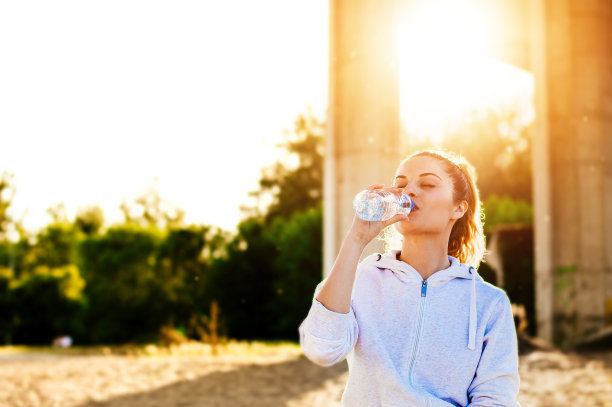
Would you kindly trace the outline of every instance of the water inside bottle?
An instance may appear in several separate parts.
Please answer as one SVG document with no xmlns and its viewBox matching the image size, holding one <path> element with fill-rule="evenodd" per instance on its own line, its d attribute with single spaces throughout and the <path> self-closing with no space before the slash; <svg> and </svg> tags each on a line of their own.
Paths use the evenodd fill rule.
<svg viewBox="0 0 612 407">
<path fill-rule="evenodd" d="M 403 209 L 408 214 L 413 204 L 407 195 L 402 194 L 398 201 L 398 197 L 390 191 L 372 190 L 366 190 L 358 193 L 353 202 L 353 206 L 358 218 L 369 221 L 387 220 Z"/>
</svg>

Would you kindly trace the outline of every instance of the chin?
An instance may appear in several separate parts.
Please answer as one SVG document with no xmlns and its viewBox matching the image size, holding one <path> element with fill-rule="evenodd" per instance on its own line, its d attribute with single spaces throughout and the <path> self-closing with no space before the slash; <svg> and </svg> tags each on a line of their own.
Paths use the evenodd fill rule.
<svg viewBox="0 0 612 407">
<path fill-rule="evenodd" d="M 417 222 L 411 222 L 409 218 L 408 220 L 401 221 L 394 223 L 395 230 L 404 236 L 408 236 L 418 234 L 433 234 L 440 233 L 444 230 L 443 227 L 438 227 L 439 225 L 424 224 Z"/>
<path fill-rule="evenodd" d="M 401 221 L 394 223 L 394 227 L 396 231 L 403 235 L 408 234 L 415 231 L 418 226 L 413 223 L 411 223 L 409 219 Z"/>
</svg>

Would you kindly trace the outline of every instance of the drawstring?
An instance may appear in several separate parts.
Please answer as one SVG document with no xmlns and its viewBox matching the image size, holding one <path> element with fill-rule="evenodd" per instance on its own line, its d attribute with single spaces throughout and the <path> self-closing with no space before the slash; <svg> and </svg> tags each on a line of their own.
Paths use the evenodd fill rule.
<svg viewBox="0 0 612 407">
<path fill-rule="evenodd" d="M 471 275 L 471 287 L 470 300 L 468 344 L 466 349 L 472 350 L 476 350 L 476 339 L 477 319 L 476 296 L 476 282 L 477 272 L 474 267 L 469 266 L 469 272 Z M 382 261 L 381 260 L 383 256 L 380 254 L 370 257 L 374 262 Z M 452 278 L 453 277 L 465 277 L 465 274 L 461 273 L 461 274 L 450 274 L 446 277 Z M 400 275 L 405 275 L 404 270 L 395 270 L 392 268 L 388 268 L 396 273 L 401 272 Z M 449 280 L 439 280 L 439 282 L 447 281 Z M 456 259 L 453 262 L 454 265 L 457 261 Z M 415 275 L 418 273 L 413 269 Z M 381 266 L 376 265 L 376 267 L 381 268 Z"/>
<path fill-rule="evenodd" d="M 472 266 L 468 269 L 472 276 L 472 285 L 471 289 L 469 325 L 469 337 L 467 349 L 474 350 L 475 348 L 476 320 L 477 318 L 476 307 L 476 271 Z"/>
</svg>

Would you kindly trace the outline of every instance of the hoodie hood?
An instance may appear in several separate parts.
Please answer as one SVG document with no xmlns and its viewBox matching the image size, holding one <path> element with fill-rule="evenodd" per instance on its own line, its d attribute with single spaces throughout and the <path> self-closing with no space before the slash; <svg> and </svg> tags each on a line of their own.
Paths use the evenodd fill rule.
<svg viewBox="0 0 612 407">
<path fill-rule="evenodd" d="M 433 287 L 440 285 L 455 278 L 466 279 L 471 280 L 470 304 L 469 319 L 469 331 L 467 348 L 470 350 L 475 350 L 475 338 L 477 323 L 476 300 L 476 279 L 483 280 L 477 273 L 475 268 L 459 262 L 455 257 L 448 255 L 451 265 L 447 268 L 436 272 L 427 279 L 429 285 Z M 423 279 L 419 272 L 411 266 L 405 262 L 397 260 L 398 250 L 394 250 L 384 254 L 375 254 L 364 259 L 364 263 L 371 264 L 377 268 L 390 270 L 400 279 L 407 282 L 417 282 L 421 283 Z"/>
</svg>

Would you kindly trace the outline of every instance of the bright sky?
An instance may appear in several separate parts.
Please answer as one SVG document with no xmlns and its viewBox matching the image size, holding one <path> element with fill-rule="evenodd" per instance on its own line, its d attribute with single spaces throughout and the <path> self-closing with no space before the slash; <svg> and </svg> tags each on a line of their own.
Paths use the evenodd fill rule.
<svg viewBox="0 0 612 407">
<path fill-rule="evenodd" d="M 25 226 L 33 231 L 51 221 L 45 209 L 64 201 L 71 220 L 79 206 L 98 204 L 103 208 L 108 224 L 122 219 L 119 208 L 123 197 L 130 202 L 151 184 L 156 175 L 161 196 L 186 212 L 188 222 L 212 224 L 231 230 L 239 219 L 239 205 L 247 200 L 247 192 L 256 188 L 261 168 L 275 161 L 278 154 L 274 147 L 286 129 L 292 129 L 293 120 L 310 105 L 316 116 L 324 118 L 327 93 L 327 57 L 328 5 L 326 0 L 299 0 L 153 1 L 149 0 L 65 1 L 34 1 L 0 2 L 0 169 L 14 173 L 17 191 L 11 213 L 18 218 L 25 214 Z"/>
<path fill-rule="evenodd" d="M 33 232 L 51 221 L 45 209 L 64 201 L 70 220 L 81 206 L 100 204 L 109 224 L 123 219 L 118 208 L 124 198 L 130 203 L 155 180 L 161 196 L 186 212 L 186 222 L 213 224 L 231 231 L 240 219 L 239 206 L 247 201 L 248 191 L 256 189 L 261 168 L 276 161 L 280 153 L 274 148 L 299 114 L 310 106 L 317 117 L 324 120 L 327 101 L 328 0 L 272 0 L 180 1 L 122 0 L 34 1 L 0 2 L 0 171 L 7 170 L 15 175 L 17 192 L 11 213 L 18 218 L 24 217 L 25 226 Z M 401 118 L 410 135 L 440 141 L 446 121 L 469 109 L 501 102 L 518 101 L 529 114 L 533 89 L 532 75 L 481 55 L 478 42 L 487 26 L 485 16 L 454 9 L 455 1 L 436 3 L 424 2 L 398 30 L 399 41 Z"/>
</svg>

